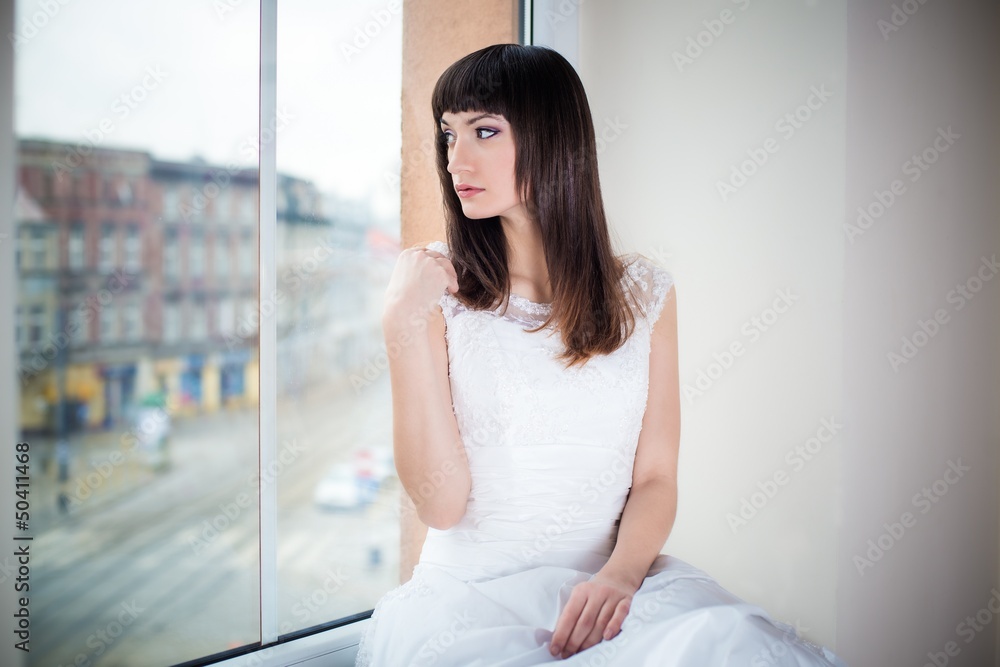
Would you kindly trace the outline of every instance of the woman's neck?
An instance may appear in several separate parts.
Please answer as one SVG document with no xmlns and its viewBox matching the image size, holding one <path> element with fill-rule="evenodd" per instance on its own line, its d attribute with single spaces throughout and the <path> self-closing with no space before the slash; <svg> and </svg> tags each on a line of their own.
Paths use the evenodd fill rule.
<svg viewBox="0 0 1000 667">
<path fill-rule="evenodd" d="M 511 291 L 537 303 L 551 303 L 552 296 L 541 233 L 538 225 L 524 217 L 500 217 L 509 249 L 509 269 L 511 284 Z"/>
</svg>

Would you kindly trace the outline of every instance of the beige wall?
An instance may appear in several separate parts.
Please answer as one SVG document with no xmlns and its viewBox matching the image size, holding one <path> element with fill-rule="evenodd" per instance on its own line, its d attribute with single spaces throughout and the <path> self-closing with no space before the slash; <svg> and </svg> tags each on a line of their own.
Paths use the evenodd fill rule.
<svg viewBox="0 0 1000 667">
<path fill-rule="evenodd" d="M 700 372 L 714 372 L 682 406 L 679 514 L 665 550 L 706 569 L 734 592 L 836 650 L 852 667 L 923 665 L 954 641 L 948 665 L 994 665 L 998 618 L 968 644 L 956 626 L 986 606 L 998 580 L 998 442 L 1000 438 L 1000 276 L 960 310 L 946 295 L 1000 249 L 998 141 L 998 12 L 995 4 L 843 0 L 831 3 L 671 2 L 630 0 L 618 3 L 582 3 L 578 11 L 580 68 L 597 127 L 616 127 L 600 156 L 602 185 L 612 225 L 626 248 L 662 260 L 677 281 L 682 386 L 696 386 Z M 895 179 L 905 184 L 905 192 L 874 225 L 850 241 L 843 225 Z M 892 370 L 886 356 L 941 307 L 951 317 L 909 363 Z M 904 171 L 905 161 L 933 146 L 938 129 L 950 126 L 961 136 L 916 182 Z M 926 514 L 912 500 L 960 457 L 970 468 Z M 914 521 L 882 557 L 859 573 L 858 557 L 908 510 Z M 770 147 L 766 161 L 725 199 L 718 188 L 734 166 Z M 726 518 L 763 486 L 777 491 L 735 533 Z M 808 462 L 794 452 L 820 431 L 824 418 L 844 425 Z M 763 317 L 781 290 L 790 290 L 797 300 L 753 339 L 753 317 Z M 917 11 L 885 38 L 878 25 L 902 5 Z M 672 56 L 701 33 L 702 49 L 679 67 Z M 805 120 L 793 131 L 775 123 L 797 109 Z M 742 354 L 724 361 L 732 344 L 741 344 Z M 825 87 L 828 100 L 808 96 Z"/>
<path fill-rule="evenodd" d="M 435 126 L 430 107 L 431 93 L 440 74 L 455 61 L 468 54 L 491 44 L 516 42 L 518 21 L 517 2 L 513 0 L 407 0 L 404 6 L 402 74 L 401 245 L 405 248 L 416 244 L 445 238 L 441 192 L 434 162 L 433 143 Z"/>
</svg>

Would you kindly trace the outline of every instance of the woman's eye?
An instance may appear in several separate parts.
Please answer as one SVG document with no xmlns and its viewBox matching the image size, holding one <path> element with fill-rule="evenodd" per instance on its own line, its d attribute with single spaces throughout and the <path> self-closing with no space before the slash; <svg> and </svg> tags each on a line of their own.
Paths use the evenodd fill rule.
<svg viewBox="0 0 1000 667">
<path fill-rule="evenodd" d="M 488 139 L 498 133 L 498 131 L 493 129 L 482 127 L 484 128 L 476 128 L 475 132 L 476 132 L 478 138 L 483 139 Z M 454 134 L 448 131 L 443 131 L 440 136 L 441 141 L 447 145 L 454 143 L 455 139 Z M 482 135 L 482 132 L 489 133 L 486 137 Z"/>
</svg>

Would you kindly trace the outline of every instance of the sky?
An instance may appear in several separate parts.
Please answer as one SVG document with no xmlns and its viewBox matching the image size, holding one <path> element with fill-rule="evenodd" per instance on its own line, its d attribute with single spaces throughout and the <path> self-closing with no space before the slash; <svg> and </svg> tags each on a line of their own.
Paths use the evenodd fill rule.
<svg viewBox="0 0 1000 667">
<path fill-rule="evenodd" d="M 15 123 L 17 136 L 99 144 L 104 147 L 148 150 L 158 159 L 185 161 L 199 155 L 211 164 L 257 164 L 251 142 L 258 134 L 259 0 L 67 0 L 65 4 L 53 1 L 47 15 L 38 0 L 16 0 L 15 30 L 21 38 L 15 57 Z M 398 220 L 399 191 L 391 176 L 399 174 L 402 13 L 392 13 L 389 1 L 279 0 L 278 11 L 277 103 L 280 117 L 276 146 L 279 172 L 311 180 L 323 191 L 348 199 L 369 199 L 376 218 L 386 224 Z"/>
</svg>

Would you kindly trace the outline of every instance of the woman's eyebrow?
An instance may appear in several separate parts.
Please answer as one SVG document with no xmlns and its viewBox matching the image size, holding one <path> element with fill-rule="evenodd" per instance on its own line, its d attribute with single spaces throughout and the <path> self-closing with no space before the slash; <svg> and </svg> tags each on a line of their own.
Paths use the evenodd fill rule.
<svg viewBox="0 0 1000 667">
<path fill-rule="evenodd" d="M 467 121 L 467 125 L 471 125 L 480 120 L 487 118 L 491 118 L 497 120 L 501 120 L 498 116 L 491 114 L 486 113 L 475 116 L 471 118 Z M 442 116 L 439 120 L 439 124 L 449 125 Z"/>
</svg>

